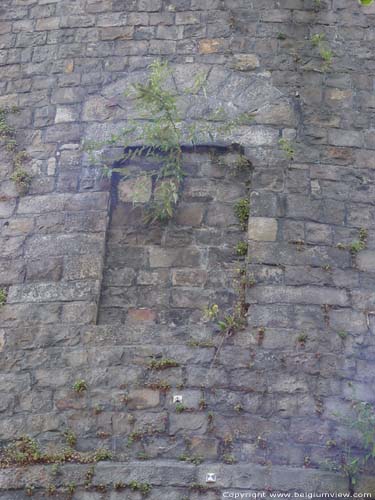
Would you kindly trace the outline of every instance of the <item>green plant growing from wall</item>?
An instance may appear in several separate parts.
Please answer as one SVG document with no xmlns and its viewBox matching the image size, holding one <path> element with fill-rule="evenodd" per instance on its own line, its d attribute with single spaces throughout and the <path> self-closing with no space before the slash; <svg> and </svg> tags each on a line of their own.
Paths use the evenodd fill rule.
<svg viewBox="0 0 375 500">
<path fill-rule="evenodd" d="M 46 489 L 46 492 L 48 496 L 54 496 L 57 490 L 56 486 L 53 484 L 49 484 Z"/>
<path fill-rule="evenodd" d="M 278 142 L 281 149 L 285 155 L 287 159 L 292 160 L 294 159 L 294 156 L 295 152 L 291 142 L 287 139 L 283 138 L 280 138 Z"/>
<path fill-rule="evenodd" d="M 13 172 L 10 178 L 14 183 L 16 186 L 17 190 L 20 195 L 25 195 L 28 191 L 30 187 L 32 179 L 31 175 L 23 168 L 19 165 Z"/>
<path fill-rule="evenodd" d="M 297 337 L 297 341 L 301 346 L 305 346 L 307 342 L 308 338 L 308 335 L 304 333 L 300 333 Z"/>
<path fill-rule="evenodd" d="M 150 484 L 148 483 L 142 483 L 134 480 L 129 482 L 128 487 L 133 491 L 138 491 L 143 495 L 148 495 L 151 491 L 152 488 Z"/>
<path fill-rule="evenodd" d="M 348 336 L 348 332 L 344 331 L 341 331 L 337 332 L 338 336 L 343 340 L 345 340 Z"/>
<path fill-rule="evenodd" d="M 92 486 L 92 481 L 94 477 L 95 473 L 95 468 L 96 467 L 93 466 L 89 467 L 85 475 L 85 480 L 84 484 L 86 489 L 90 488 L 91 484 Z"/>
<path fill-rule="evenodd" d="M 246 314 L 247 316 L 248 305 L 246 301 L 246 289 L 248 285 L 247 273 L 246 266 L 242 266 L 236 270 L 237 275 L 233 282 L 234 287 L 237 295 L 237 299 L 232 308 L 232 313 L 226 314 L 220 310 L 219 306 L 215 304 L 205 307 L 203 317 L 206 322 L 215 322 L 221 334 L 221 338 L 210 366 L 210 370 L 214 365 L 227 338 L 244 329 L 247 323 Z M 245 199 L 241 201 L 249 202 Z M 247 207 L 247 215 L 248 213 L 248 204 Z"/>
<path fill-rule="evenodd" d="M 51 453 L 43 451 L 37 441 L 29 436 L 24 435 L 12 442 L 0 451 L 0 469 L 8 468 L 15 465 L 19 466 L 23 466 L 35 464 L 52 464 L 51 471 L 51 476 L 56 477 L 58 473 L 58 468 L 59 464 L 68 463 L 94 464 L 100 461 L 112 459 L 112 454 L 109 450 L 102 448 L 89 452 L 79 452 L 65 446 L 62 450 Z"/>
<path fill-rule="evenodd" d="M 25 494 L 28 496 L 33 496 L 35 491 L 35 486 L 30 484 L 26 484 L 25 489 Z"/>
<path fill-rule="evenodd" d="M 113 485 L 114 489 L 119 491 L 126 488 L 126 484 L 120 481 L 119 482 L 115 482 Z"/>
<path fill-rule="evenodd" d="M 4 141 L 7 150 L 11 152 L 15 150 L 17 144 L 14 138 L 15 132 L 14 128 L 9 125 L 7 119 L 7 115 L 11 113 L 15 113 L 19 110 L 15 107 L 7 108 L 0 108 L 0 139 Z"/>
<path fill-rule="evenodd" d="M 209 140 L 214 141 L 216 136 L 224 136 L 237 126 L 249 124 L 252 118 L 251 114 L 243 113 L 229 120 L 221 108 L 217 109 L 208 117 L 207 121 L 187 121 L 182 115 L 178 106 L 178 96 L 168 88 L 168 82 L 173 75 L 168 63 L 157 59 L 149 67 L 150 72 L 147 82 L 133 84 L 125 94 L 133 100 L 142 121 L 133 120 L 118 134 L 114 134 L 108 141 L 100 142 L 92 142 L 86 145 L 92 164 L 101 166 L 105 174 L 109 175 L 113 172 L 119 172 L 125 175 L 129 173 L 128 169 L 120 167 L 116 168 L 110 166 L 106 163 L 104 154 L 97 155 L 97 151 L 107 146 L 121 145 L 125 152 L 120 159 L 122 163 L 142 156 L 153 160 L 159 163 L 160 168 L 152 171 L 149 175 L 153 176 L 156 185 L 152 199 L 148 205 L 145 218 L 146 222 L 165 222 L 172 218 L 179 200 L 181 183 L 186 174 L 183 169 L 183 153 L 182 144 L 196 145 L 198 141 Z M 198 75 L 192 87 L 185 89 L 185 93 L 193 97 L 201 93 L 205 94 L 205 75 Z M 135 148 L 135 144 L 143 144 Z"/>
<path fill-rule="evenodd" d="M 113 455 L 108 449 L 104 448 L 98 448 L 94 453 L 94 461 L 96 462 L 103 461 L 112 460 L 113 456 Z"/>
<path fill-rule="evenodd" d="M 222 458 L 223 458 L 223 462 L 230 465 L 236 463 L 237 461 L 237 460 L 234 455 L 227 453 L 225 454 L 224 454 Z"/>
<path fill-rule="evenodd" d="M 82 379 L 79 379 L 74 383 L 72 388 L 76 393 L 81 394 L 87 390 L 88 386 L 86 381 Z"/>
<path fill-rule="evenodd" d="M 70 429 L 67 429 L 63 434 L 67 445 L 72 448 L 76 445 L 77 441 L 77 437 L 75 433 Z"/>
<path fill-rule="evenodd" d="M 367 246 L 368 231 L 366 229 L 362 228 L 359 231 L 359 236 L 358 240 L 354 241 L 349 245 L 349 249 L 352 254 L 354 254 L 358 253 L 366 248 Z"/>
<path fill-rule="evenodd" d="M 0 307 L 4 306 L 6 304 L 7 296 L 7 290 L 3 288 L 0 288 Z"/>
<path fill-rule="evenodd" d="M 363 6 L 368 6 L 372 4 L 374 0 L 358 0 L 358 3 Z"/>
<path fill-rule="evenodd" d="M 186 454 L 183 454 L 179 456 L 179 460 L 182 461 L 191 463 L 195 465 L 200 465 L 202 462 L 203 464 L 203 457 L 199 456 L 190 456 Z"/>
<path fill-rule="evenodd" d="M 59 471 L 59 465 L 57 464 L 53 464 L 51 467 L 51 475 L 52 477 L 56 477 L 58 475 Z"/>
<path fill-rule="evenodd" d="M 65 485 L 65 490 L 68 496 L 68 498 L 72 498 L 77 488 L 77 487 L 76 483 L 72 482 Z"/>
<path fill-rule="evenodd" d="M 367 402 L 361 401 L 356 401 L 352 403 L 353 413 L 352 417 L 342 417 L 336 413 L 336 416 L 340 416 L 340 422 L 347 427 L 357 431 L 361 440 L 362 453 L 358 453 L 354 456 L 349 442 L 345 442 L 340 463 L 330 460 L 326 460 L 325 465 L 330 469 L 340 471 L 348 478 L 350 494 L 353 494 L 358 481 L 359 476 L 368 462 L 375 460 L 375 411 L 373 405 Z M 328 440 L 336 446 L 336 441 Z"/>
<path fill-rule="evenodd" d="M 238 220 L 242 230 L 245 231 L 246 229 L 249 217 L 250 209 L 250 202 L 247 198 L 243 198 L 243 199 L 238 200 L 234 206 L 234 212 Z"/>
<path fill-rule="evenodd" d="M 4 141 L 6 150 L 11 153 L 12 156 L 13 172 L 10 178 L 15 185 L 20 196 L 24 195 L 28 192 L 32 179 L 31 175 L 22 167 L 29 157 L 25 150 L 19 150 L 15 135 L 15 129 L 8 124 L 7 115 L 19 112 L 18 108 L 14 107 L 9 107 L 7 108 L 0 108 L 0 140 Z"/>
<path fill-rule="evenodd" d="M 164 358 L 159 360 L 155 359 L 151 360 L 149 364 L 149 368 L 153 370 L 158 370 L 158 371 L 180 366 L 178 362 L 173 359 L 168 358 Z"/>
<path fill-rule="evenodd" d="M 148 387 L 150 389 L 154 390 L 158 390 L 163 393 L 164 393 L 168 392 L 171 388 L 171 386 L 169 382 L 165 380 L 157 380 L 157 381 L 149 383 L 145 386 Z"/>
<path fill-rule="evenodd" d="M 244 321 L 243 315 L 241 310 L 241 306 L 237 304 L 235 308 L 233 313 L 225 315 L 221 313 L 220 309 L 217 304 L 205 307 L 204 316 L 206 321 L 215 321 L 220 331 L 228 335 L 231 335 L 237 331 L 245 326 Z"/>
<path fill-rule="evenodd" d="M 181 413 L 185 411 L 186 409 L 186 407 L 181 403 L 176 403 L 175 405 L 175 409 L 176 413 Z"/>
<path fill-rule="evenodd" d="M 325 39 L 325 35 L 322 33 L 316 33 L 311 38 L 311 42 L 313 46 L 317 48 L 320 56 L 324 62 L 322 67 L 323 71 L 327 71 L 332 64 L 333 57 L 333 53 L 331 49 Z"/>
<path fill-rule="evenodd" d="M 248 245 L 246 241 L 240 241 L 236 246 L 236 253 L 239 257 L 243 257 L 247 255 L 248 247 Z"/>
</svg>

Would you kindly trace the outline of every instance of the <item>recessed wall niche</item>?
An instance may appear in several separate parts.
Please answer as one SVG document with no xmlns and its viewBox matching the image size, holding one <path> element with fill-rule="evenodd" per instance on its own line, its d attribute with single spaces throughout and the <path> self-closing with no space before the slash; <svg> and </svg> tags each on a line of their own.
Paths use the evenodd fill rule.
<svg viewBox="0 0 375 500">
<path fill-rule="evenodd" d="M 247 199 L 251 166 L 239 147 L 214 147 L 202 146 L 183 150 L 183 164 L 186 175 L 180 187 L 180 202 L 173 218 L 166 224 L 145 222 L 145 214 L 158 186 L 157 173 L 160 165 L 145 157 L 116 166 L 126 167 L 126 174 L 117 171 L 112 177 L 110 222 L 107 239 L 106 257 L 99 311 L 99 324 L 124 323 L 128 321 L 145 321 L 180 325 L 201 321 L 203 309 L 209 304 L 217 304 L 223 309 L 229 309 L 236 299 L 235 278 L 244 256 L 238 256 L 237 244 L 246 241 L 246 233 L 236 217 L 234 208 L 240 199 Z"/>
</svg>

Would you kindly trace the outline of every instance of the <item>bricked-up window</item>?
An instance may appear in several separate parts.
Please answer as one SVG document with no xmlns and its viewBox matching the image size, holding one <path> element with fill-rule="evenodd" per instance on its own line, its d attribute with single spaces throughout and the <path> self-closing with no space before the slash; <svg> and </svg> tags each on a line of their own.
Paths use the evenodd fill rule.
<svg viewBox="0 0 375 500">
<path fill-rule="evenodd" d="M 241 229 L 233 208 L 237 200 L 248 197 L 249 165 L 243 164 L 243 157 L 238 148 L 200 147 L 193 150 L 184 150 L 184 168 L 186 175 L 181 187 L 181 200 L 173 218 L 167 225 L 157 224 L 147 225 L 144 221 L 145 210 L 157 186 L 157 181 L 147 174 L 159 166 L 145 157 L 127 164 L 129 174 L 126 178 L 120 173 L 113 174 L 110 222 L 107 240 L 106 258 L 99 314 L 99 323 L 106 324 L 134 321 L 153 321 L 177 325 L 201 321 L 203 307 L 216 302 L 223 309 L 230 308 L 236 300 L 233 279 L 240 263 L 235 249 L 238 242 L 246 240 L 246 233 Z"/>
</svg>

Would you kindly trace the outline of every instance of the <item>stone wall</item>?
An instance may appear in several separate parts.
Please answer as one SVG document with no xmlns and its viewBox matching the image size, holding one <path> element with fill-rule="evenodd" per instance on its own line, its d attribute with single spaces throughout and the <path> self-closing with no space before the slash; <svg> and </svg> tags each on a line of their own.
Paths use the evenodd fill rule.
<svg viewBox="0 0 375 500">
<path fill-rule="evenodd" d="M 147 171 L 155 169 L 155 165 L 145 159 L 131 164 L 138 174 L 144 172 L 140 177 L 114 180 L 112 203 L 112 214 L 107 237 L 107 249 L 99 317 L 99 324 L 125 324 L 127 319 L 143 319 L 160 323 L 177 325 L 201 323 L 203 308 L 215 303 L 229 314 L 236 300 L 235 283 L 239 267 L 244 264 L 244 255 L 238 256 L 237 245 L 247 242 L 246 234 L 235 214 L 235 204 L 242 199 L 248 200 L 250 165 L 242 154 L 213 148 L 209 152 L 198 148 L 194 153 L 186 153 L 183 162 L 186 175 L 181 187 L 181 200 L 173 220 L 166 226 L 145 224 L 145 211 L 157 183 L 152 184 L 152 179 L 147 176 Z M 241 161 L 245 163 L 239 170 L 235 165 Z"/>
<path fill-rule="evenodd" d="M 0 442 L 5 446 L 25 433 L 37 439 L 50 454 L 63 445 L 66 428 L 77 434 L 76 449 L 83 452 L 105 447 L 113 452 L 113 462 L 98 463 L 90 485 L 85 484 L 89 465 L 63 463 L 56 474 L 51 464 L 0 469 L 0 499 L 25 499 L 33 486 L 35 498 L 43 497 L 53 483 L 60 498 L 100 499 L 141 498 L 139 491 L 113 489 L 117 481 L 151 483 L 150 499 L 220 499 L 226 491 L 287 492 L 347 492 L 351 486 L 341 467 L 349 443 L 354 457 L 364 454 L 359 435 L 342 422 L 345 415 L 353 420 L 353 400 L 375 403 L 374 338 L 375 227 L 374 208 L 374 63 L 375 6 L 360 8 L 354 0 L 59 0 L 3 0 L 0 6 L 0 106 L 17 106 L 20 112 L 7 115 L 15 129 L 19 148 L 30 155 L 26 167 L 33 177 L 27 196 L 19 196 L 11 177 L 15 155 L 2 146 L 0 168 L 0 286 L 8 291 L 6 304 L 0 308 Z M 247 327 L 224 341 L 213 324 L 202 323 L 199 312 L 212 299 L 229 309 L 235 298 L 230 270 L 237 265 L 233 250 L 240 236 L 231 206 L 247 187 L 240 177 L 233 177 L 205 151 L 187 152 L 184 199 L 176 219 L 165 229 L 143 230 L 128 198 L 127 180 L 102 178 L 80 147 L 82 140 L 108 136 L 135 115 L 123 93 L 129 83 L 146 79 L 148 64 L 158 57 L 169 59 L 174 75 L 172 86 L 179 95 L 198 73 L 205 74 L 207 95 L 186 108 L 188 119 L 200 120 L 219 104 L 227 113 L 249 111 L 255 114 L 252 125 L 238 127 L 226 140 L 226 146 L 239 143 L 251 165 L 249 240 L 247 275 Z M 359 474 L 355 489 L 375 496 L 374 467 L 372 461 Z M 71 386 L 82 378 L 88 389 L 77 395 Z M 141 254 L 153 257 L 148 274 L 139 259 Z M 122 201 L 110 196 L 111 189 L 122 184 Z M 155 368 L 167 358 L 175 365 L 161 371 Z M 182 395 L 184 409 L 173 404 L 173 395 Z M 217 483 L 206 483 L 206 473 L 216 473 Z M 338 471 L 326 471 L 327 460 L 337 464 Z M 159 284 L 165 274 L 165 289 L 156 289 L 156 278 Z"/>
</svg>

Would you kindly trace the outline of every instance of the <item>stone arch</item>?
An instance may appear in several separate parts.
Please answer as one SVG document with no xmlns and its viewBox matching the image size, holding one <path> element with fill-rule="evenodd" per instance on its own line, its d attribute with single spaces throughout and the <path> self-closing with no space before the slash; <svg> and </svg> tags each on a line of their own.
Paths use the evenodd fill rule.
<svg viewBox="0 0 375 500">
<path fill-rule="evenodd" d="M 207 114 L 222 107 L 228 119 L 245 112 L 254 114 L 254 123 L 249 126 L 242 126 L 233 131 L 233 135 L 221 139 L 228 143 L 235 142 L 247 147 L 274 147 L 280 135 L 280 128 L 286 127 L 293 128 L 297 123 L 291 99 L 271 83 L 270 74 L 266 72 L 252 75 L 243 72 L 200 64 L 170 64 L 172 75 L 168 82 L 168 87 L 178 95 L 178 105 L 188 120 L 206 120 Z M 84 101 L 82 118 L 84 125 L 84 139 L 93 140 L 102 137 L 107 138 L 130 119 L 138 119 L 137 113 L 130 99 L 123 94 L 133 83 L 146 81 L 149 73 L 146 69 L 132 72 L 114 82 L 103 87 L 98 96 L 90 96 Z M 200 94 L 192 97 L 186 95 L 187 82 L 192 82 L 197 75 L 203 75 L 205 80 L 205 95 Z"/>
<path fill-rule="evenodd" d="M 259 157 L 259 150 L 274 149 L 281 134 L 280 124 L 280 113 L 285 115 L 286 124 L 293 125 L 295 120 L 293 110 L 288 99 L 270 83 L 269 75 L 263 74 L 250 76 L 244 72 L 194 64 L 171 64 L 169 77 L 166 83 L 167 88 L 177 96 L 177 108 L 187 124 L 192 121 L 204 123 L 219 108 L 227 121 L 243 113 L 251 113 L 254 117 L 254 123 L 237 126 L 225 135 L 217 138 L 211 149 L 219 143 L 229 145 L 238 142 L 249 159 L 253 154 Z M 134 83 L 146 81 L 149 75 L 148 69 L 131 73 L 102 89 L 99 96 L 90 97 L 84 102 L 82 117 L 85 124 L 85 137 L 92 140 L 102 137 L 108 137 L 126 125 L 127 121 L 144 119 L 134 105 L 134 101 L 125 93 Z M 138 275 L 137 267 L 126 267 L 119 257 L 114 257 L 110 250 L 113 246 L 117 247 L 117 253 L 121 255 L 121 248 L 112 241 L 111 236 L 117 227 L 117 240 L 119 228 L 128 231 L 119 221 L 117 214 L 119 200 L 121 194 L 111 201 L 117 206 L 112 212 L 109 233 L 107 262 L 112 262 L 112 269 L 108 268 L 107 272 L 118 277 L 111 280 L 104 274 L 104 298 L 107 307 L 102 310 L 100 322 L 105 323 L 104 317 L 108 317 L 110 322 L 122 322 L 121 296 L 124 302 L 124 308 L 130 309 L 131 313 L 153 317 L 155 304 L 147 304 L 140 301 L 141 309 L 136 305 L 135 295 L 137 290 L 144 295 L 147 287 L 135 287 L 133 276 L 132 287 L 122 286 L 120 276 L 125 272 Z M 235 222 L 233 218 L 233 209 L 220 204 L 218 196 L 227 201 L 223 187 L 232 191 L 226 178 L 222 188 L 212 187 L 221 180 L 205 177 L 186 181 L 192 183 L 207 182 L 216 194 L 208 191 L 200 195 L 182 194 L 188 197 L 177 211 L 177 223 L 188 229 L 189 222 L 193 225 L 189 230 L 197 226 L 210 227 L 213 231 L 218 223 L 210 214 L 211 209 L 203 206 L 209 205 L 211 200 L 216 200 L 216 208 L 230 228 Z M 167 256 L 172 250 L 161 243 L 168 232 L 153 242 L 159 246 L 146 247 L 125 244 L 124 252 L 155 252 L 160 254 L 160 265 L 166 267 L 178 267 L 173 258 L 168 260 Z M 183 290 L 172 286 L 172 291 L 180 297 L 177 301 L 182 306 L 186 303 L 186 313 L 189 313 L 189 303 L 198 302 L 199 290 L 189 289 Z M 209 295 L 203 284 L 200 291 L 202 302 L 200 306 L 218 301 L 213 286 Z M 194 96 L 186 92 L 187 85 L 191 86 L 198 75 L 204 86 Z M 207 273 L 207 265 L 194 263 L 190 271 L 197 275 Z M 231 245 L 231 251 L 235 253 L 235 246 L 227 234 L 224 238 L 227 254 Z M 191 248 L 201 254 L 200 261 L 208 252 L 195 243 Z M 126 181 L 128 185 L 128 203 L 132 198 L 129 192 L 135 188 L 134 181 Z M 238 199 L 248 195 L 244 189 L 240 189 L 238 184 L 236 191 Z M 149 286 L 153 300 L 160 301 L 162 297 L 157 297 L 156 290 Z M 121 220 L 130 219 L 122 205 Z M 185 269 L 180 269 L 180 275 L 189 272 L 190 261 Z M 227 287 L 233 295 L 233 285 L 227 280 Z M 161 263 L 163 251 L 169 264 Z M 207 155 L 202 154 L 201 162 L 207 161 Z M 198 318 L 198 308 L 195 304 L 195 318 Z M 274 126 L 272 119 L 273 114 L 278 125 Z M 181 238 L 181 231 L 176 233 L 174 237 Z M 228 197 L 234 205 L 233 194 Z M 189 281 L 187 277 L 185 286 L 189 288 Z M 187 257 L 181 254 L 182 263 Z M 154 263 L 149 273 L 158 265 Z M 178 272 L 175 268 L 173 281 Z M 142 231 L 138 220 L 138 231 Z M 229 295 L 226 291 L 222 290 L 223 295 Z M 134 232 L 134 218 L 130 217 L 132 221 Z M 240 235 L 232 237 L 238 240 Z M 202 152 L 202 147 L 196 150 Z M 207 144 L 207 137 L 203 141 Z M 227 255 L 227 259 L 234 260 Z"/>
</svg>

